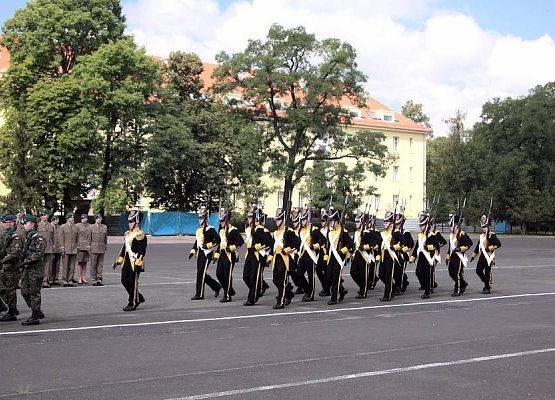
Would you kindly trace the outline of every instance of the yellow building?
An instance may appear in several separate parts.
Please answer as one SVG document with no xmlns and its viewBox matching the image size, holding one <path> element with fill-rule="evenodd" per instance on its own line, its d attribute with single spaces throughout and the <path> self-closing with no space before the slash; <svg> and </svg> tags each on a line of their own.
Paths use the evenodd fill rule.
<svg viewBox="0 0 555 400">
<path fill-rule="evenodd" d="M 387 210 L 392 210 L 396 200 L 405 204 L 405 215 L 409 218 L 416 218 L 419 211 L 423 209 L 425 201 L 426 163 L 426 138 L 427 128 L 416 123 L 372 98 L 369 97 L 364 107 L 360 108 L 351 103 L 341 104 L 354 115 L 350 124 L 344 128 L 348 132 L 353 132 L 361 130 L 375 131 L 383 133 L 388 150 L 395 156 L 395 160 L 388 168 L 385 177 L 377 177 L 370 174 L 366 177 L 366 183 L 377 188 L 377 194 L 379 198 L 379 217 Z M 270 194 L 262 200 L 265 211 L 270 216 L 274 215 L 276 209 L 282 205 L 282 195 L 283 181 L 266 176 L 263 180 L 264 184 L 270 188 Z M 204 82 L 205 88 L 209 88 L 214 82 L 212 74 L 216 65 L 205 63 L 201 78 Z M 303 199 L 300 193 L 303 184 L 299 184 L 292 193 L 292 206 L 304 205 L 307 199 Z M 228 97 L 241 101 L 241 93 L 230 93 Z M 354 162 L 347 159 L 345 163 Z"/>
</svg>

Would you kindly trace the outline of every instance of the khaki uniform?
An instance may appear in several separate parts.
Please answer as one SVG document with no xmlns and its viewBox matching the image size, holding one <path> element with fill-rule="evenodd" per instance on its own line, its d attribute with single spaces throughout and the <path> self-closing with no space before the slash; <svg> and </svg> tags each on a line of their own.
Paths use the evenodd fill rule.
<svg viewBox="0 0 555 400">
<path fill-rule="evenodd" d="M 88 223 L 80 223 L 82 222 L 76 224 L 78 230 L 77 241 L 77 263 L 87 263 L 89 258 L 89 254 L 91 245 L 91 225 Z"/>
<path fill-rule="evenodd" d="M 53 229 L 52 252 L 52 261 L 51 263 L 52 279 L 54 283 L 58 283 L 60 277 L 60 273 L 61 269 L 60 266 L 61 262 L 60 241 L 59 233 L 60 229 L 60 226 L 56 224 L 51 224 Z"/>
<path fill-rule="evenodd" d="M 63 259 L 63 266 L 62 279 L 65 284 L 71 284 L 74 279 L 74 275 L 77 252 L 77 245 L 78 227 L 73 223 L 64 223 L 59 230 L 59 241 L 60 249 Z"/>
<path fill-rule="evenodd" d="M 107 226 L 103 224 L 95 224 L 90 225 L 91 237 L 90 253 L 91 265 L 90 276 L 93 283 L 98 282 L 102 282 L 103 263 L 107 245 Z"/>
<path fill-rule="evenodd" d="M 52 246 L 54 238 L 54 228 L 52 224 L 48 221 L 44 222 L 41 220 L 37 226 L 37 232 L 43 239 L 45 243 L 44 256 L 44 275 L 43 282 L 46 284 L 53 281 L 52 268 Z"/>
</svg>

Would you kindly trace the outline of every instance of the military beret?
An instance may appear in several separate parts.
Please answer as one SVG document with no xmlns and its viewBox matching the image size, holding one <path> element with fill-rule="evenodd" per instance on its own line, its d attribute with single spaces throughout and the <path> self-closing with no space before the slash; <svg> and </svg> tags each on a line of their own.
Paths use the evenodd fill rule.
<svg viewBox="0 0 555 400">
<path fill-rule="evenodd" d="M 51 221 L 55 221 L 53 220 L 59 221 L 59 216 L 55 215 L 53 217 L 52 215 Z"/>
<path fill-rule="evenodd" d="M 49 215 L 49 211 L 45 209 L 46 210 L 42 210 L 40 214 L 40 216 L 47 216 Z"/>
<path fill-rule="evenodd" d="M 95 217 L 95 219 L 103 219 L 103 216 L 101 214 L 97 214 Z"/>
<path fill-rule="evenodd" d="M 37 221 L 37 217 L 33 215 L 27 214 L 26 214 L 23 219 L 23 223 L 31 222 L 35 222 Z"/>
<path fill-rule="evenodd" d="M 66 215 L 66 219 L 69 218 L 73 217 L 75 216 L 73 212 L 68 212 Z"/>
<path fill-rule="evenodd" d="M 88 219 L 88 215 L 86 214 L 82 214 L 80 218 L 83 219 Z"/>
<path fill-rule="evenodd" d="M 16 216 L 12 214 L 6 214 L 2 216 L 2 222 L 16 221 Z"/>
</svg>

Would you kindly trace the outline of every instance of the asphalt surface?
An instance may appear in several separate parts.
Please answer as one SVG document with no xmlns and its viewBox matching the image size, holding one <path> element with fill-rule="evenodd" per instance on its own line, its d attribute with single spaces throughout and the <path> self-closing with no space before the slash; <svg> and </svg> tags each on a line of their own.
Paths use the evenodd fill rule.
<svg viewBox="0 0 555 400">
<path fill-rule="evenodd" d="M 242 307 L 247 292 L 242 280 L 242 262 L 236 267 L 234 283 L 238 293 L 232 303 L 222 304 L 207 292 L 206 301 L 193 302 L 195 268 L 192 261 L 185 259 L 191 244 L 152 241 L 149 246 L 147 271 L 141 277 L 140 289 L 148 300 L 136 312 L 127 313 L 120 310 L 126 304 L 126 294 L 119 282 L 119 274 L 108 268 L 119 246 L 111 243 L 106 259 L 105 287 L 50 288 L 43 291 L 43 308 L 47 316 L 40 326 L 24 327 L 18 322 L 3 323 L 0 327 L 0 398 L 51 399 L 282 399 L 286 398 L 319 399 L 550 399 L 555 397 L 555 241 L 552 237 L 501 237 L 504 246 L 497 252 L 497 266 L 494 271 L 494 289 L 491 295 L 481 295 L 482 286 L 471 265 L 465 274 L 470 286 L 464 296 L 451 298 L 452 283 L 443 264 L 437 273 L 438 288 L 430 300 L 422 300 L 412 265 L 409 274 L 410 286 L 405 294 L 388 303 L 380 303 L 384 288 L 380 283 L 366 300 L 354 300 L 356 290 L 346 268 L 344 273 L 348 295 L 341 305 L 330 307 L 322 297 L 311 303 L 301 303 L 298 295 L 285 310 L 272 310 L 276 291 L 271 282 L 271 271 L 266 271 L 266 280 L 272 287 L 255 307 Z M 20 322 L 31 313 L 19 297 Z M 215 277 L 215 266 L 210 266 L 210 273 Z"/>
</svg>

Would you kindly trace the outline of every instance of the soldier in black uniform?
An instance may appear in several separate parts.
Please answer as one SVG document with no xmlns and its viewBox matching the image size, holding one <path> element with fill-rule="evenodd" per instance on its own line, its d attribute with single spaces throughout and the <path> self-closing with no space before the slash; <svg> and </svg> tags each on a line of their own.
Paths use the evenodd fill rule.
<svg viewBox="0 0 555 400">
<path fill-rule="evenodd" d="M 249 290 L 247 299 L 243 305 L 246 306 L 253 306 L 264 293 L 268 286 L 262 277 L 263 269 L 266 265 L 270 256 L 270 252 L 273 245 L 273 239 L 271 234 L 263 225 L 265 216 L 261 209 L 256 206 L 252 206 L 247 215 L 247 220 L 245 232 L 246 239 L 245 242 L 247 250 L 243 273 L 243 279 Z"/>
<path fill-rule="evenodd" d="M 373 290 L 375 286 L 379 280 L 378 273 L 378 269 L 381 258 L 381 253 L 382 237 L 379 231 L 375 229 L 376 216 L 371 214 L 367 217 L 366 228 L 367 234 L 369 237 L 368 243 L 370 247 L 369 256 L 370 254 L 370 262 L 368 266 L 369 270 L 368 277 L 368 283 L 367 285 L 369 290 Z"/>
<path fill-rule="evenodd" d="M 327 239 L 329 228 L 329 213 L 326 209 L 322 208 L 320 212 L 320 216 L 321 224 L 319 230 L 324 239 L 323 240 L 323 245 L 321 245 L 318 253 L 319 257 L 318 259 L 318 263 L 316 267 L 316 273 L 323 289 L 319 293 L 319 297 L 327 297 L 331 295 L 330 290 L 330 283 L 327 278 L 327 252 L 328 246 Z"/>
<path fill-rule="evenodd" d="M 479 256 L 476 268 L 476 272 L 477 274 L 484 284 L 482 292 L 484 294 L 490 294 L 492 286 L 492 274 L 491 270 L 493 265 L 495 265 L 495 250 L 501 247 L 501 243 L 497 236 L 490 230 L 491 220 L 489 216 L 483 215 L 480 220 L 482 229 L 483 231 L 472 255 L 471 261 L 473 261 L 475 257 Z"/>
<path fill-rule="evenodd" d="M 26 215 L 23 219 L 23 227 L 26 234 L 24 249 L 22 255 L 22 262 L 21 293 L 26 303 L 32 311 L 31 317 L 21 323 L 23 325 L 38 325 L 45 316 L 41 309 L 41 291 L 44 275 L 44 254 L 47 244 L 46 239 L 36 232 L 37 217 L 30 215 Z"/>
<path fill-rule="evenodd" d="M 120 251 L 119 256 L 113 266 L 114 270 L 118 265 L 122 266 L 121 282 L 128 294 L 128 304 L 123 309 L 123 311 L 134 311 L 141 303 L 145 302 L 145 298 L 139 291 L 138 285 L 139 283 L 139 275 L 144 272 L 145 266 L 144 264 L 147 246 L 147 238 L 144 232 L 140 228 L 140 224 L 143 218 L 143 212 L 132 210 L 128 218 L 128 230 L 124 235 L 124 243 Z"/>
<path fill-rule="evenodd" d="M 24 239 L 16 231 L 15 227 L 16 219 L 15 215 L 7 214 L 2 217 L 2 224 L 5 231 L 4 246 L 0 248 L 1 252 L 0 257 L 0 297 L 5 302 L 8 309 L 7 313 L 0 318 L 0 322 L 12 321 L 16 321 L 19 313 L 17 309 L 17 296 L 16 292 L 20 279 L 20 274 L 19 265 L 24 244 Z"/>
<path fill-rule="evenodd" d="M 207 273 L 209 265 L 213 258 L 214 253 L 220 242 L 220 237 L 216 229 L 208 224 L 209 215 L 207 210 L 203 205 L 198 212 L 199 227 L 196 231 L 196 239 L 189 254 L 189 260 L 196 254 L 197 259 L 196 291 L 191 300 L 204 300 L 205 283 L 213 290 L 217 299 L 222 286 Z"/>
<path fill-rule="evenodd" d="M 436 244 L 437 242 L 438 250 L 435 254 L 434 259 L 434 263 L 433 263 L 430 275 L 430 281 L 431 293 L 433 293 L 435 288 L 439 287 L 438 286 L 435 276 L 436 276 L 436 266 L 441 263 L 441 248 L 448 243 L 441 233 L 437 230 L 437 226 L 435 218 L 431 217 L 431 227 L 430 231 L 434 238 Z"/>
<path fill-rule="evenodd" d="M 435 254 L 441 250 L 435 234 L 429 232 L 430 228 L 430 214 L 426 211 L 422 211 L 419 216 L 419 222 L 420 232 L 417 237 L 417 241 L 409 261 L 412 263 L 417 262 L 416 269 L 416 274 L 424 293 L 421 298 L 426 299 L 430 298 L 432 281 L 431 274 L 433 266 L 435 262 Z"/>
<path fill-rule="evenodd" d="M 468 285 L 464 278 L 464 270 L 468 263 L 468 259 L 465 253 L 471 247 L 473 243 L 469 236 L 465 232 L 461 230 L 462 220 L 459 214 L 450 214 L 450 220 L 451 232 L 449 238 L 449 244 L 448 251 L 445 262 L 448 266 L 448 271 L 450 276 L 454 282 L 454 291 L 452 295 L 454 298 L 464 293 L 466 288 Z"/>
<path fill-rule="evenodd" d="M 218 251 L 214 254 L 214 258 L 217 259 L 217 266 L 216 275 L 218 280 L 224 291 L 224 295 L 220 301 L 222 303 L 231 302 L 236 290 L 233 289 L 232 278 L 233 271 L 235 264 L 238 260 L 238 249 L 242 246 L 244 242 L 243 238 L 236 227 L 230 225 L 230 212 L 226 209 L 221 207 L 219 215 L 219 230 L 220 242 Z"/>
<path fill-rule="evenodd" d="M 382 232 L 381 259 L 379 271 L 379 278 L 384 284 L 384 294 L 380 301 L 390 301 L 395 296 L 394 287 L 394 272 L 396 268 L 399 268 L 400 262 L 398 253 L 402 247 L 402 242 L 403 238 L 401 233 L 397 230 L 393 230 L 394 222 L 394 214 L 389 211 L 385 213 L 384 222 L 384 231 Z"/>
<path fill-rule="evenodd" d="M 278 290 L 278 294 L 276 298 L 276 304 L 272 307 L 275 309 L 281 309 L 290 304 L 291 300 L 294 296 L 292 286 L 288 280 L 290 273 L 290 268 L 294 265 L 295 261 L 292 254 L 300 248 L 300 239 L 290 227 L 286 226 L 285 213 L 284 209 L 278 208 L 275 218 L 276 228 L 272 235 L 274 240 L 273 247 L 272 270 L 273 268 L 273 282 Z"/>
<path fill-rule="evenodd" d="M 327 262 L 327 279 L 330 283 L 330 288 L 331 298 L 328 302 L 328 305 L 334 305 L 342 301 L 348 292 L 343 286 L 342 270 L 346 263 L 349 257 L 355 250 L 355 245 L 347 230 L 341 227 L 339 211 L 335 211 L 329 215 L 330 224 L 327 234 L 327 253 L 325 259 Z"/>
<path fill-rule="evenodd" d="M 414 241 L 410 232 L 404 230 L 404 224 L 406 219 L 402 211 L 397 216 L 396 227 L 402 236 L 401 245 L 401 249 L 397 252 L 399 263 L 396 263 L 396 268 L 394 274 L 394 290 L 396 295 L 404 293 L 409 284 L 408 277 L 406 273 L 406 267 L 410 257 L 410 253 L 414 246 Z"/>
<path fill-rule="evenodd" d="M 354 282 L 358 285 L 359 289 L 356 298 L 359 299 L 363 299 L 367 297 L 367 292 L 369 288 L 368 284 L 370 280 L 369 275 L 369 267 L 371 260 L 371 238 L 370 233 L 367 227 L 368 214 L 359 212 L 355 218 L 355 228 L 354 239 L 355 247 L 354 254 L 351 261 L 350 274 Z"/>
</svg>

